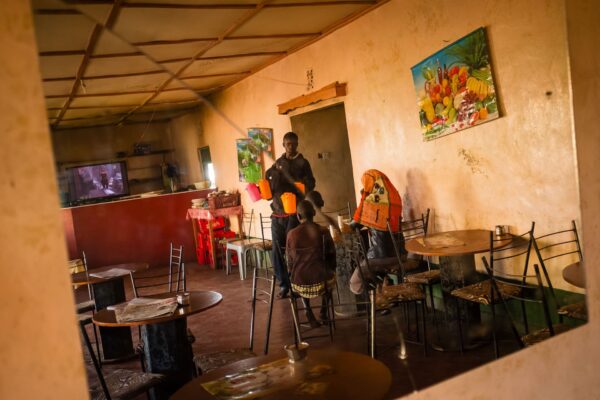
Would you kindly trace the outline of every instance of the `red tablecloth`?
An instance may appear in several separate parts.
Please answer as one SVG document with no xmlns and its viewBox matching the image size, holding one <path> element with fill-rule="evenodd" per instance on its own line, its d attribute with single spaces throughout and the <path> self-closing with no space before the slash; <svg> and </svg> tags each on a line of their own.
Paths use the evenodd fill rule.
<svg viewBox="0 0 600 400">
<path fill-rule="evenodd" d="M 194 208 L 188 209 L 186 217 L 187 220 L 192 219 L 196 219 L 211 220 L 216 218 L 220 216 L 241 215 L 243 211 L 241 204 L 240 206 L 224 208 L 217 209 L 211 210 L 210 209 Z"/>
</svg>

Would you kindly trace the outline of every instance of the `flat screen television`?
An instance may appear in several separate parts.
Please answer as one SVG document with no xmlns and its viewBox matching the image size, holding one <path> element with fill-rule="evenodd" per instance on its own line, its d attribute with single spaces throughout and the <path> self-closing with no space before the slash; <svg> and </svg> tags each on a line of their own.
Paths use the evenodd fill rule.
<svg viewBox="0 0 600 400">
<path fill-rule="evenodd" d="M 85 165 L 70 167 L 65 170 L 69 184 L 69 201 L 73 204 L 78 204 L 129 195 L 129 191 L 127 178 L 126 163 L 124 161 L 89 165 Z"/>
</svg>

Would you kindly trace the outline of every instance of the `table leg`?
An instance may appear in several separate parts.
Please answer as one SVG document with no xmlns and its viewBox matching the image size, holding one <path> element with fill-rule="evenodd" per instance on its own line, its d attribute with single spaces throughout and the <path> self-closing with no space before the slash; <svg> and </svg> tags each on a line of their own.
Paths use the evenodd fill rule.
<svg viewBox="0 0 600 400">
<path fill-rule="evenodd" d="M 209 237 L 209 241 L 211 250 L 211 267 L 212 269 L 216 269 L 217 265 L 217 244 L 215 243 L 213 230 L 212 225 L 212 220 L 208 220 L 207 226 L 208 226 Z"/>
<path fill-rule="evenodd" d="M 145 365 L 147 372 L 164 374 L 168 377 L 165 382 L 150 391 L 150 399 L 167 399 L 194 376 L 193 356 L 192 349 L 187 337 L 187 322 L 185 317 L 168 322 L 142 326 L 141 330 L 144 352 Z"/>
<path fill-rule="evenodd" d="M 479 304 L 471 302 L 462 302 L 460 306 L 460 316 L 457 307 L 457 303 L 454 297 L 450 293 L 455 289 L 463 287 L 477 282 L 480 280 L 475 267 L 475 261 L 473 255 L 464 255 L 466 256 L 440 257 L 440 274 L 442 291 L 447 322 L 440 335 L 439 342 L 433 345 L 433 349 L 444 351 L 452 351 L 458 349 L 458 318 L 460 317 L 464 328 L 467 320 L 471 326 L 478 325 L 481 319 L 480 314 Z"/>
<path fill-rule="evenodd" d="M 134 355 L 133 345 L 131 335 L 131 329 L 127 327 L 112 328 L 99 327 L 102 346 L 102 354 L 104 362 L 116 361 L 131 357 Z M 126 299 L 123 279 L 112 279 L 105 282 L 97 283 L 92 286 L 97 312 L 108 306 L 124 302 Z"/>
</svg>

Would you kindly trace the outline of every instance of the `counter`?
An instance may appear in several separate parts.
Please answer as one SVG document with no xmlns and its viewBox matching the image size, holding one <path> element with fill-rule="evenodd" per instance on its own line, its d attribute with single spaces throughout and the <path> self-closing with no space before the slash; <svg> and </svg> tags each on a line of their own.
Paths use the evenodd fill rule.
<svg viewBox="0 0 600 400">
<path fill-rule="evenodd" d="M 190 207 L 192 199 L 207 197 L 215 189 L 206 189 L 115 201 L 62 209 L 69 258 L 79 258 L 84 250 L 90 268 L 101 266 L 131 262 L 146 262 L 153 266 L 168 264 L 169 242 L 184 246 L 184 261 L 195 261 L 195 245 L 193 236 L 185 217 L 187 211 Z"/>
</svg>

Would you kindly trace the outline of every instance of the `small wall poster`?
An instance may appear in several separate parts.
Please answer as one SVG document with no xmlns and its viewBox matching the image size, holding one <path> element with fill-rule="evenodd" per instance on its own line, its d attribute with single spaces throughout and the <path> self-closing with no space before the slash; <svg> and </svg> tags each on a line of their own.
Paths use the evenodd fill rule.
<svg viewBox="0 0 600 400">
<path fill-rule="evenodd" d="M 493 79 L 485 29 L 482 27 L 451 44 L 411 68 L 419 109 L 419 118 L 424 141 L 431 140 L 477 125 L 499 118 L 496 89 Z"/>
<path fill-rule="evenodd" d="M 262 154 L 251 139 L 247 138 L 243 139 L 237 139 L 236 141 L 237 159 L 238 163 L 239 179 L 241 182 L 256 183 L 262 178 L 263 173 Z"/>
<path fill-rule="evenodd" d="M 274 157 L 273 134 L 273 130 L 270 128 L 248 128 L 248 137 L 252 140 L 259 151 L 268 153 L 273 159 Z"/>
</svg>

